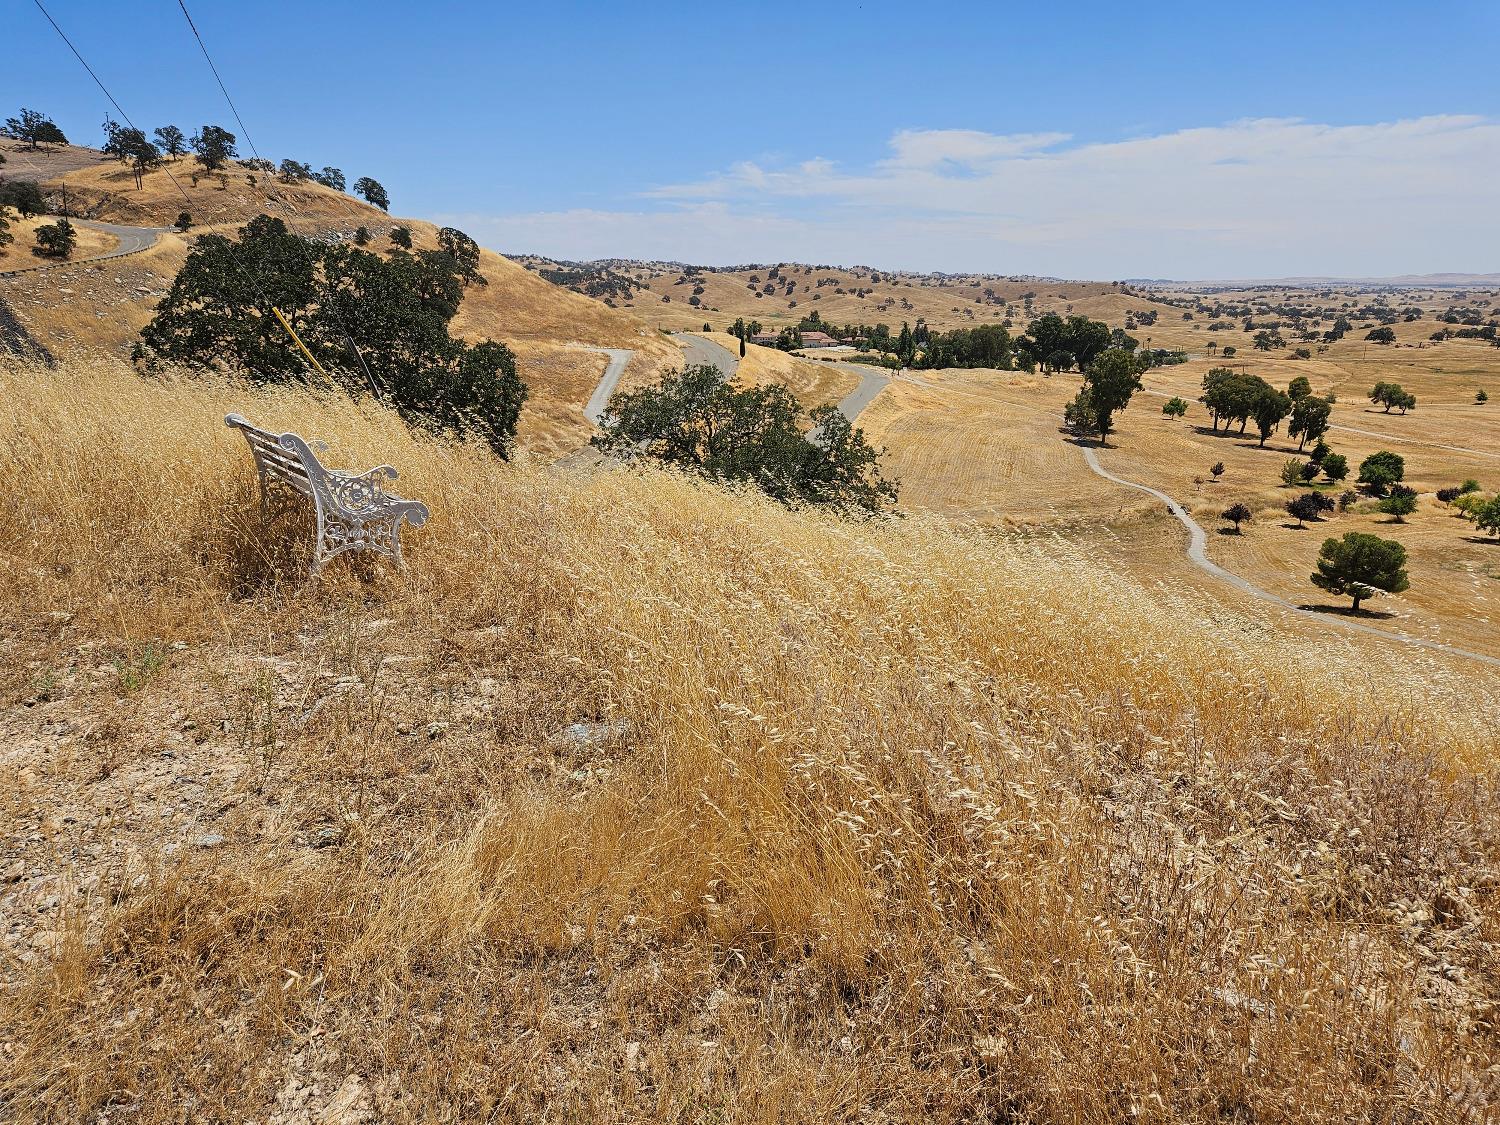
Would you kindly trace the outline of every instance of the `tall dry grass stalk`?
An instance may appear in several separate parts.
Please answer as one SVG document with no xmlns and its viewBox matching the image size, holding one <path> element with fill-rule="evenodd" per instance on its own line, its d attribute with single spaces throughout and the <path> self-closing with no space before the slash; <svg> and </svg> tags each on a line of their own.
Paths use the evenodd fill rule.
<svg viewBox="0 0 1500 1125">
<path fill-rule="evenodd" d="M 923 519 L 854 525 L 656 472 L 566 473 L 414 435 L 377 407 L 186 379 L 149 382 L 107 363 L 76 362 L 55 373 L 12 364 L 0 376 L 0 522 L 7 646 L 16 654 L 91 637 L 111 646 L 187 644 L 134 698 L 143 716 L 185 709 L 210 716 L 208 745 L 239 779 L 223 849 L 180 849 L 78 911 L 51 959 L 4 996 L 4 1108 L 17 1119 L 310 1121 L 334 1093 L 374 1120 L 1480 1121 L 1496 1098 L 1496 679 L 1469 666 L 1348 641 L 1284 637 L 1167 591 L 1146 589 L 1061 542 L 1021 546 Z M 259 527 L 247 451 L 221 421 L 227 411 L 330 441 L 338 465 L 395 464 L 433 518 L 408 540 L 409 573 L 338 568 L 319 586 L 298 578 L 294 529 Z M 122 722 L 119 754 L 151 754 L 156 726 Z M 110 705 L 101 687 L 72 698 L 80 710 Z"/>
</svg>

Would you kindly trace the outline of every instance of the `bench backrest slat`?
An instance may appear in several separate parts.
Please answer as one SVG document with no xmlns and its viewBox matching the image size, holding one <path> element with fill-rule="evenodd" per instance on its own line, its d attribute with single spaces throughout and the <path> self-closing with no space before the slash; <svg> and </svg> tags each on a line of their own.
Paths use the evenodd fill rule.
<svg viewBox="0 0 1500 1125">
<path fill-rule="evenodd" d="M 241 416 L 232 414 L 226 418 L 226 424 L 240 430 L 250 446 L 259 470 L 280 479 L 299 492 L 312 496 L 315 486 L 309 471 L 323 473 L 322 468 L 309 450 L 304 454 L 282 445 L 281 436 L 255 426 Z M 304 463 L 309 456 L 313 461 L 312 467 Z"/>
</svg>

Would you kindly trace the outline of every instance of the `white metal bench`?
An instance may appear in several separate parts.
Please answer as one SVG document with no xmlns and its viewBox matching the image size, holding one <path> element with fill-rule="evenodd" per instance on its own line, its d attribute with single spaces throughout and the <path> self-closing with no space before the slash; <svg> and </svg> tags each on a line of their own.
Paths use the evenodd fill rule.
<svg viewBox="0 0 1500 1125">
<path fill-rule="evenodd" d="M 398 477 L 396 469 L 386 464 L 361 473 L 327 469 L 313 451 L 327 452 L 324 442 L 309 442 L 294 433 L 275 434 L 257 427 L 235 412 L 225 417 L 226 426 L 240 430 L 250 447 L 258 470 L 262 518 L 268 517 L 274 497 L 293 493 L 312 501 L 316 513 L 317 531 L 312 571 L 315 575 L 332 557 L 352 551 L 370 551 L 390 557 L 398 566 L 402 565 L 399 534 L 403 521 L 421 527 L 430 515 L 425 504 L 388 493 L 383 484 Z"/>
</svg>

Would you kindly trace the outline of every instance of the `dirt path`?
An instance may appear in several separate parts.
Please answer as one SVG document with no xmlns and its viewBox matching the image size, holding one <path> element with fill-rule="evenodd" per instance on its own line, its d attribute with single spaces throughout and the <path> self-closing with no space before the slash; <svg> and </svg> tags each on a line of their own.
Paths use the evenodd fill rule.
<svg viewBox="0 0 1500 1125">
<path fill-rule="evenodd" d="M 1164 502 L 1171 513 L 1189 532 L 1188 558 L 1197 567 L 1253 597 L 1321 622 L 1327 622 L 1385 639 L 1413 645 L 1483 662 L 1500 668 L 1500 659 L 1449 645 L 1381 629 L 1339 616 L 1313 612 L 1257 586 L 1218 565 L 1207 557 L 1207 532 L 1178 502 L 1160 490 L 1115 475 L 1104 469 L 1093 447 L 1080 445 L 1080 450 L 1092 471 L 1111 482 L 1146 493 Z"/>
</svg>

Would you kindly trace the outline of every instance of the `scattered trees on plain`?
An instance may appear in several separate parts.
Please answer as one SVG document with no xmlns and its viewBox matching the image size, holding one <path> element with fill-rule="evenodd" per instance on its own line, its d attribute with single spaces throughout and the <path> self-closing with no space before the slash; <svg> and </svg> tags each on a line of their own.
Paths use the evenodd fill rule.
<svg viewBox="0 0 1500 1125">
<path fill-rule="evenodd" d="M 1413 513 L 1417 506 L 1417 494 L 1415 490 L 1403 485 L 1398 484 L 1392 486 L 1386 496 L 1381 499 L 1377 507 L 1380 512 L 1393 516 L 1396 523 L 1404 523 L 1404 517 Z"/>
<path fill-rule="evenodd" d="M 1370 491 L 1377 496 L 1383 496 L 1390 487 L 1404 479 L 1404 458 L 1393 452 L 1382 450 L 1368 456 L 1361 463 L 1357 481 L 1369 487 Z"/>
<path fill-rule="evenodd" d="M 1322 471 L 1329 481 L 1336 483 L 1345 480 L 1349 472 L 1347 459 L 1343 454 L 1331 453 L 1323 457 L 1321 464 Z"/>
<path fill-rule="evenodd" d="M 1309 440 L 1317 442 L 1328 432 L 1330 426 L 1331 406 L 1326 400 L 1312 396 L 1309 389 L 1308 395 L 1293 396 L 1289 434 L 1299 440 L 1298 448 L 1300 452 Z"/>
<path fill-rule="evenodd" d="M 1075 432 L 1096 434 L 1104 444 L 1113 430 L 1115 416 L 1126 408 L 1134 393 L 1142 388 L 1140 361 L 1126 349 L 1112 348 L 1104 351 L 1085 369 L 1083 386 L 1064 410 L 1064 420 Z"/>
<path fill-rule="evenodd" d="M 1392 382 L 1377 382 L 1369 394 L 1370 401 L 1378 405 L 1384 405 L 1384 413 L 1389 413 L 1394 407 L 1403 414 L 1417 405 L 1417 398 L 1404 390 L 1401 384 Z"/>
<path fill-rule="evenodd" d="M 1249 507 L 1243 503 L 1234 503 L 1221 514 L 1222 519 L 1233 524 L 1233 534 L 1241 534 L 1241 524 L 1252 519 L 1252 513 Z"/>
<path fill-rule="evenodd" d="M 1308 492 L 1286 502 L 1285 509 L 1297 522 L 1299 527 L 1304 526 L 1306 521 L 1317 521 L 1323 512 L 1332 511 L 1335 505 L 1332 500 L 1316 492 Z"/>
</svg>

